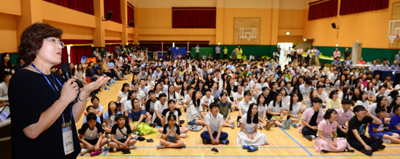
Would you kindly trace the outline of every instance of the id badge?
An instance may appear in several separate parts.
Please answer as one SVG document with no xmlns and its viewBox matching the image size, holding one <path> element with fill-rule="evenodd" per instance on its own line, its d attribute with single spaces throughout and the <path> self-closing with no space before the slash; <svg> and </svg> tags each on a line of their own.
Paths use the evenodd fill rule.
<svg viewBox="0 0 400 159">
<path fill-rule="evenodd" d="M 73 139 L 72 131 L 71 122 L 67 122 L 67 123 L 62 124 L 63 143 L 64 151 L 65 155 L 67 155 L 73 152 L 74 152 L 74 148 Z"/>
</svg>

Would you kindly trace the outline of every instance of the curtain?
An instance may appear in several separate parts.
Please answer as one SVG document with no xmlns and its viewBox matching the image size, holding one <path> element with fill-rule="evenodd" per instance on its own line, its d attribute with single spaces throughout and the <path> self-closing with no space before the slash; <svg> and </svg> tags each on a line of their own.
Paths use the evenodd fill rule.
<svg viewBox="0 0 400 159">
<path fill-rule="evenodd" d="M 81 61 L 82 56 L 91 57 L 92 51 L 92 50 L 91 46 L 72 46 L 70 50 L 70 56 L 71 62 L 73 62 L 75 64 L 82 62 Z"/>
<path fill-rule="evenodd" d="M 94 15 L 93 2 L 93 0 L 43 0 L 45 1 L 59 5 L 65 7 L 82 12 L 89 14 Z"/>
<path fill-rule="evenodd" d="M 64 47 L 62 50 L 62 63 L 68 63 L 68 56 L 67 47 Z"/>
<path fill-rule="evenodd" d="M 173 7 L 172 10 L 172 27 L 175 28 L 215 28 L 216 22 L 216 9 L 214 8 L 203 8 L 183 7 Z"/>
<path fill-rule="evenodd" d="M 119 0 L 104 0 L 104 18 L 105 18 L 108 12 L 109 11 L 113 12 L 113 13 L 110 20 L 118 23 L 122 23 L 121 17 L 121 13 L 120 2 Z"/>
<path fill-rule="evenodd" d="M 128 13 L 127 18 L 127 22 L 129 26 L 130 22 L 130 21 L 134 21 L 134 9 L 133 5 L 128 2 L 127 11 L 127 15 Z M 135 27 L 135 23 L 134 23 L 132 27 Z"/>
<path fill-rule="evenodd" d="M 161 51 L 161 41 L 139 41 L 141 49 L 142 48 L 148 48 L 150 52 L 151 51 Z M 193 47 L 196 47 L 198 43 L 200 47 L 209 47 L 209 41 L 189 41 L 189 49 Z M 187 47 L 187 41 L 174 41 L 175 42 L 175 47 Z M 164 51 L 167 51 L 169 46 L 171 48 L 173 41 L 168 41 L 164 41 L 163 48 Z"/>
<path fill-rule="evenodd" d="M 341 0 L 340 13 L 340 15 L 345 15 L 363 12 L 368 11 L 378 10 L 388 8 L 389 4 L 389 0 Z"/>
<path fill-rule="evenodd" d="M 337 16 L 338 4 L 338 0 L 322 0 L 318 1 L 309 3 L 309 9 L 308 20 L 312 20 L 324 18 Z"/>
</svg>

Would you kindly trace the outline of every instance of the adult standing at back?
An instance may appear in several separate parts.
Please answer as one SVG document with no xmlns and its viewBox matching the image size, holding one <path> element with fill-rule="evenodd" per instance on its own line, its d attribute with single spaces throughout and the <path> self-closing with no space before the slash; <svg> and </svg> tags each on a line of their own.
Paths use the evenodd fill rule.
<svg viewBox="0 0 400 159">
<path fill-rule="evenodd" d="M 303 50 L 301 46 L 299 46 L 298 50 L 297 48 L 297 53 L 298 63 L 301 64 L 303 60 L 303 59 L 302 55 L 304 51 Z"/>
<path fill-rule="evenodd" d="M 215 57 L 216 58 L 214 59 L 219 60 L 220 54 L 221 49 L 220 48 L 219 43 L 215 49 L 215 54 L 216 52 Z"/>
<path fill-rule="evenodd" d="M 224 54 L 223 55 L 224 59 L 227 59 L 228 51 L 227 47 L 225 46 L 223 50 Z"/>
<path fill-rule="evenodd" d="M 400 51 L 399 49 L 398 54 L 395 55 L 395 59 L 396 61 L 400 61 Z"/>
<path fill-rule="evenodd" d="M 196 55 L 195 59 L 198 60 L 199 60 L 200 56 L 200 48 L 198 43 L 197 46 L 195 48 Z"/>
<path fill-rule="evenodd" d="M 231 54 L 231 57 L 234 62 L 236 62 L 237 56 L 237 50 L 236 52 L 237 48 L 234 48 Z"/>
<path fill-rule="evenodd" d="M 341 57 L 341 53 L 338 49 L 337 47 L 333 53 L 334 60 L 335 59 L 338 57 L 340 58 Z"/>
<path fill-rule="evenodd" d="M 60 38 L 62 34 L 62 30 L 57 29 L 47 24 L 41 23 L 35 23 L 27 28 L 21 35 L 21 41 L 19 47 L 19 56 L 29 65 L 23 69 L 14 74 L 10 82 L 9 89 L 9 99 L 11 107 L 11 119 L 14 121 L 11 123 L 12 139 L 12 158 L 76 158 L 81 149 L 80 147 L 75 124 L 80 118 L 86 106 L 89 94 L 94 90 L 98 89 L 107 82 L 109 78 L 100 77 L 97 81 L 84 86 L 78 95 L 79 88 L 74 79 L 70 79 L 64 83 L 64 79 L 56 73 L 51 73 L 51 67 L 61 63 L 63 43 Z M 76 103 L 72 102 L 77 99 Z"/>
<path fill-rule="evenodd" d="M 346 48 L 346 51 L 342 54 L 344 55 L 344 59 L 346 59 L 346 57 L 350 57 L 351 55 L 351 51 L 350 53 L 348 48 Z"/>
</svg>

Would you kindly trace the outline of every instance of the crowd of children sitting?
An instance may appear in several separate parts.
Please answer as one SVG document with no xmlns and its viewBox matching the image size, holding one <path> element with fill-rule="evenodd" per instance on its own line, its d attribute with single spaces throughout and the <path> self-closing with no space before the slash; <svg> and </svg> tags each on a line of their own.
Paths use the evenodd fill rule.
<svg viewBox="0 0 400 159">
<path fill-rule="evenodd" d="M 111 151 L 133 149 L 138 138 L 133 132 L 137 132 L 141 135 L 146 135 L 152 132 L 153 127 L 158 128 L 158 132 L 162 134 L 160 144 L 156 145 L 156 149 L 187 147 L 183 139 L 191 131 L 203 131 L 200 136 L 204 144 L 229 144 L 227 133 L 222 131 L 224 127 L 236 128 L 236 124 L 231 116 L 231 112 L 238 110 L 237 125 L 241 129 L 237 134 L 237 145 L 245 147 L 250 151 L 257 151 L 257 146 L 269 144 L 266 135 L 262 132 L 270 130 L 273 126 L 285 129 L 296 128 L 310 141 L 315 140 L 316 151 L 320 153 L 331 152 L 351 152 L 350 146 L 369 156 L 376 150 L 386 148 L 382 143 L 400 143 L 399 137 L 400 129 L 400 100 L 398 87 L 393 88 L 389 77 L 381 82 L 379 75 L 373 76 L 373 72 L 358 72 L 357 69 L 339 71 L 333 67 L 327 72 L 324 66 L 308 65 L 304 63 L 297 66 L 291 63 L 282 67 L 273 60 L 266 62 L 249 61 L 245 63 L 240 60 L 212 60 L 170 59 L 166 61 L 150 60 L 129 65 L 133 71 L 133 77 L 131 83 L 125 83 L 118 95 L 117 102 L 109 102 L 107 113 L 99 103 L 99 99 L 95 95 L 91 100 L 94 105 L 87 108 L 87 115 L 79 133 L 83 154 L 87 152 L 94 152 L 107 149 L 106 144 L 109 138 L 108 146 Z M 112 65 L 110 61 L 105 60 L 105 65 Z M 186 121 L 181 118 L 185 111 Z M 366 131 L 368 125 L 369 138 Z M 113 77 L 112 73 L 105 75 Z M 186 122 L 188 126 L 181 127 Z M 90 69 L 94 66 L 89 64 Z"/>
</svg>

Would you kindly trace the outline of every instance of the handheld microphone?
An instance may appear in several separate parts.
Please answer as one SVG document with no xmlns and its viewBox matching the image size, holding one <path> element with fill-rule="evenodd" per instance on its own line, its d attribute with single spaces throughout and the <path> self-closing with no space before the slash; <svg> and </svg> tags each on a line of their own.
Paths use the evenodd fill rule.
<svg viewBox="0 0 400 159">
<path fill-rule="evenodd" d="M 71 80 L 72 75 L 71 77 L 71 71 L 68 63 L 62 63 L 60 69 L 61 67 L 61 72 L 62 70 L 63 77 L 66 83 L 70 78 Z M 74 81 L 78 84 L 79 88 L 82 88 L 83 86 L 83 84 L 79 81 L 78 83 L 78 80 Z M 77 99 L 79 95 L 80 94 L 80 90 L 78 89 L 79 90 L 79 94 L 78 93 L 77 97 L 73 102 L 73 103 L 77 103 L 78 101 L 78 99 Z"/>
<path fill-rule="evenodd" d="M 71 71 L 68 63 L 62 63 L 61 66 L 62 73 L 66 82 L 67 81 L 71 78 Z"/>
<path fill-rule="evenodd" d="M 72 75 L 71 70 L 68 63 L 62 63 L 61 66 L 61 68 L 64 80 L 67 81 L 72 78 Z M 84 87 L 83 86 L 82 82 L 78 80 L 74 81 L 77 83 L 80 88 Z"/>
</svg>

